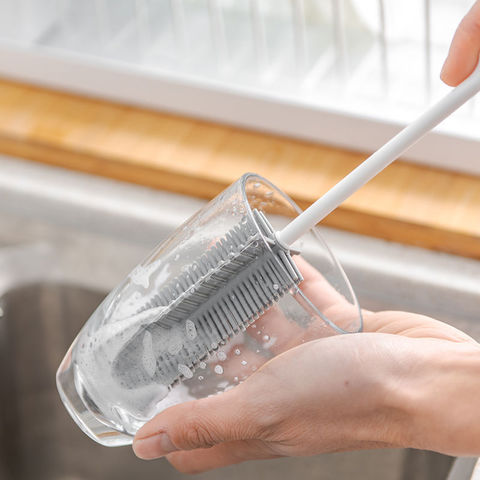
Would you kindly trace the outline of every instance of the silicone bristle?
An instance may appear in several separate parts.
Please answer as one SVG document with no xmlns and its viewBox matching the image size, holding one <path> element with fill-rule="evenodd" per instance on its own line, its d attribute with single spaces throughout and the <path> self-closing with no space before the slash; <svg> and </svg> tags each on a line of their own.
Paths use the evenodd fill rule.
<svg viewBox="0 0 480 480">
<path fill-rule="evenodd" d="M 244 220 L 233 228 L 213 246 L 185 269 L 183 273 L 164 286 L 144 308 L 148 309 L 163 305 L 168 305 L 156 321 L 150 324 L 130 340 L 118 355 L 113 365 L 114 375 L 131 389 L 154 381 L 169 386 L 185 377 L 178 365 L 186 366 L 192 371 L 213 352 L 230 338 L 244 330 L 303 278 L 292 259 L 289 251 L 275 241 L 274 231 L 263 214 L 254 209 L 255 222 Z M 142 338 L 146 331 L 151 332 L 156 356 L 156 370 L 153 378 L 141 370 Z M 181 336 L 181 346 L 174 349 L 169 348 L 168 336 L 177 333 Z M 186 335 L 186 324 L 188 320 L 195 326 L 195 336 L 191 338 Z M 138 369 L 132 371 L 131 365 L 138 365 Z"/>
</svg>

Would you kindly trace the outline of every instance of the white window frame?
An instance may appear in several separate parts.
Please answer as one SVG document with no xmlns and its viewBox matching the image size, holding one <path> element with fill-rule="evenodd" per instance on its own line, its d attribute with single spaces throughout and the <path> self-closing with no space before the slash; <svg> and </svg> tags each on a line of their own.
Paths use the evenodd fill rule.
<svg viewBox="0 0 480 480">
<path fill-rule="evenodd" d="M 317 84 L 313 97 L 307 83 L 318 64 L 302 72 L 301 86 L 297 88 L 292 82 L 272 88 L 264 76 L 255 83 L 248 77 L 236 76 L 223 69 L 213 68 L 198 71 L 187 68 L 176 69 L 130 63 L 104 55 L 96 56 L 43 44 L 38 41 L 56 19 L 54 13 L 47 18 L 36 33 L 24 38 L 0 38 L 0 75 L 54 88 L 233 125 L 322 143 L 358 151 L 370 152 L 377 149 L 411 120 L 424 108 L 447 90 L 432 73 L 443 56 L 458 18 L 452 19 L 444 45 L 439 47 L 432 43 L 430 11 L 432 2 L 450 0 L 415 0 L 421 8 L 424 28 L 418 47 L 423 56 L 421 62 L 425 75 L 425 84 L 412 84 L 404 96 L 417 95 L 422 90 L 422 102 L 405 106 L 392 102 L 348 92 L 348 82 L 343 86 Z M 415 162 L 460 172 L 480 175 L 480 119 L 474 115 L 475 106 L 472 102 L 409 150 L 405 159 Z M 307 51 L 305 17 L 305 0 L 292 0 L 291 50 L 287 53 L 301 63 Z M 348 0 L 331 0 L 332 2 L 335 64 L 350 60 L 345 57 L 345 10 Z M 388 42 L 395 47 L 397 39 L 389 39 L 385 11 L 388 7 L 387 0 L 370 0 L 370 7 L 377 5 L 379 14 L 376 36 L 380 70 L 388 65 Z M 224 27 L 218 0 L 208 0 L 213 39 L 223 56 L 226 52 Z M 254 44 L 259 58 L 265 55 L 266 44 L 254 5 L 263 0 L 251 0 Z M 401 70 L 389 69 L 394 72 L 409 70 L 409 50 L 395 57 Z M 177 11 L 183 0 L 171 0 L 177 20 L 182 22 L 182 12 Z M 346 79 L 354 84 L 369 83 L 360 72 L 356 79 Z M 354 4 L 368 0 L 350 0 Z M 386 69 L 378 75 L 389 75 Z"/>
</svg>

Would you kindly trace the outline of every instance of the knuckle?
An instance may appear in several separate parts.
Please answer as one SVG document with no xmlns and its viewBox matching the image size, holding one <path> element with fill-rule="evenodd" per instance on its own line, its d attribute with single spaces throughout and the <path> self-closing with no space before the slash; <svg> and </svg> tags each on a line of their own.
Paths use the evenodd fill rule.
<svg viewBox="0 0 480 480">
<path fill-rule="evenodd" d="M 215 440 L 209 428 L 203 424 L 198 422 L 190 424 L 189 428 L 185 432 L 184 438 L 188 448 L 200 448 L 198 447 L 206 448 L 215 445 Z"/>
<path fill-rule="evenodd" d="M 207 448 L 216 444 L 216 437 L 214 434 L 214 427 L 206 421 L 205 416 L 204 409 L 194 404 L 193 404 L 177 432 L 173 441 L 179 448 L 188 450 L 198 448 Z"/>
</svg>

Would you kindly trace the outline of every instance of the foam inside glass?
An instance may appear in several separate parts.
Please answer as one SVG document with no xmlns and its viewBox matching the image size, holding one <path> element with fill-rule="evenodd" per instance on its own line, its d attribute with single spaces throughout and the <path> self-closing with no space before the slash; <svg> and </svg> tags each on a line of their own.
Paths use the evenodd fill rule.
<svg viewBox="0 0 480 480">
<path fill-rule="evenodd" d="M 301 271 L 308 262 L 321 273 L 321 282 L 306 294 L 304 282 L 284 296 L 262 317 L 225 343 L 204 362 L 187 374 L 192 378 L 185 378 L 170 388 L 155 382 L 136 388 L 123 384 L 112 373 L 112 362 L 129 340 L 156 319 L 163 306 L 152 306 L 156 291 L 176 277 L 219 239 L 248 216 L 253 222 L 252 208 L 263 211 L 275 229 L 279 230 L 302 211 L 290 198 L 267 180 L 255 174 L 245 174 L 172 233 L 105 298 L 86 323 L 70 347 L 57 372 L 57 386 L 64 404 L 74 420 L 87 435 L 102 445 L 115 446 L 131 444 L 136 431 L 151 418 L 168 407 L 186 401 L 224 392 L 248 378 L 267 361 L 285 350 L 310 340 L 340 333 L 351 333 L 360 331 L 362 327 L 361 313 L 354 293 L 344 272 L 316 229 L 312 229 L 292 246 L 302 254 L 293 257 Z M 153 373 L 155 366 L 155 347 L 160 341 L 178 349 L 185 337 L 184 324 L 168 331 L 168 338 L 147 339 L 141 359 L 144 369 Z M 345 307 L 333 317 L 328 314 L 328 306 L 332 299 L 343 301 Z M 130 365 L 134 372 L 138 365 Z"/>
</svg>

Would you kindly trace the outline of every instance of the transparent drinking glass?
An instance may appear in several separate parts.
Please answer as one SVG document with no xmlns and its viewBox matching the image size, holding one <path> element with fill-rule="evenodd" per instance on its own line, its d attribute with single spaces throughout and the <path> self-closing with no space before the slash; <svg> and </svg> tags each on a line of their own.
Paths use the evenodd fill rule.
<svg viewBox="0 0 480 480">
<path fill-rule="evenodd" d="M 172 363 L 185 345 L 195 343 L 196 331 L 201 327 L 186 319 L 174 324 L 160 327 L 159 320 L 169 303 L 158 294 L 164 286 L 170 285 L 197 260 L 233 228 L 248 223 L 257 233 L 265 249 L 270 247 L 256 222 L 253 209 L 262 211 L 275 229 L 279 230 L 302 211 L 289 197 L 267 180 L 255 174 L 245 174 L 190 218 L 162 243 L 117 286 L 101 303 L 78 334 L 57 371 L 57 386 L 64 404 L 75 421 L 88 436 L 106 446 L 130 445 L 137 430 L 155 415 L 172 405 L 221 393 L 235 387 L 269 360 L 284 351 L 307 341 L 336 334 L 359 332 L 362 327 L 362 317 L 355 295 L 341 267 L 315 228 L 309 231 L 292 246 L 293 260 L 305 279 L 286 293 L 263 315 L 227 340 L 214 345 L 205 360 L 193 365 L 177 364 L 180 380 L 170 385 L 163 383 L 157 372 L 166 358 Z M 174 295 L 181 295 L 185 286 L 178 284 Z M 328 308 L 341 302 L 342 308 Z"/>
</svg>

